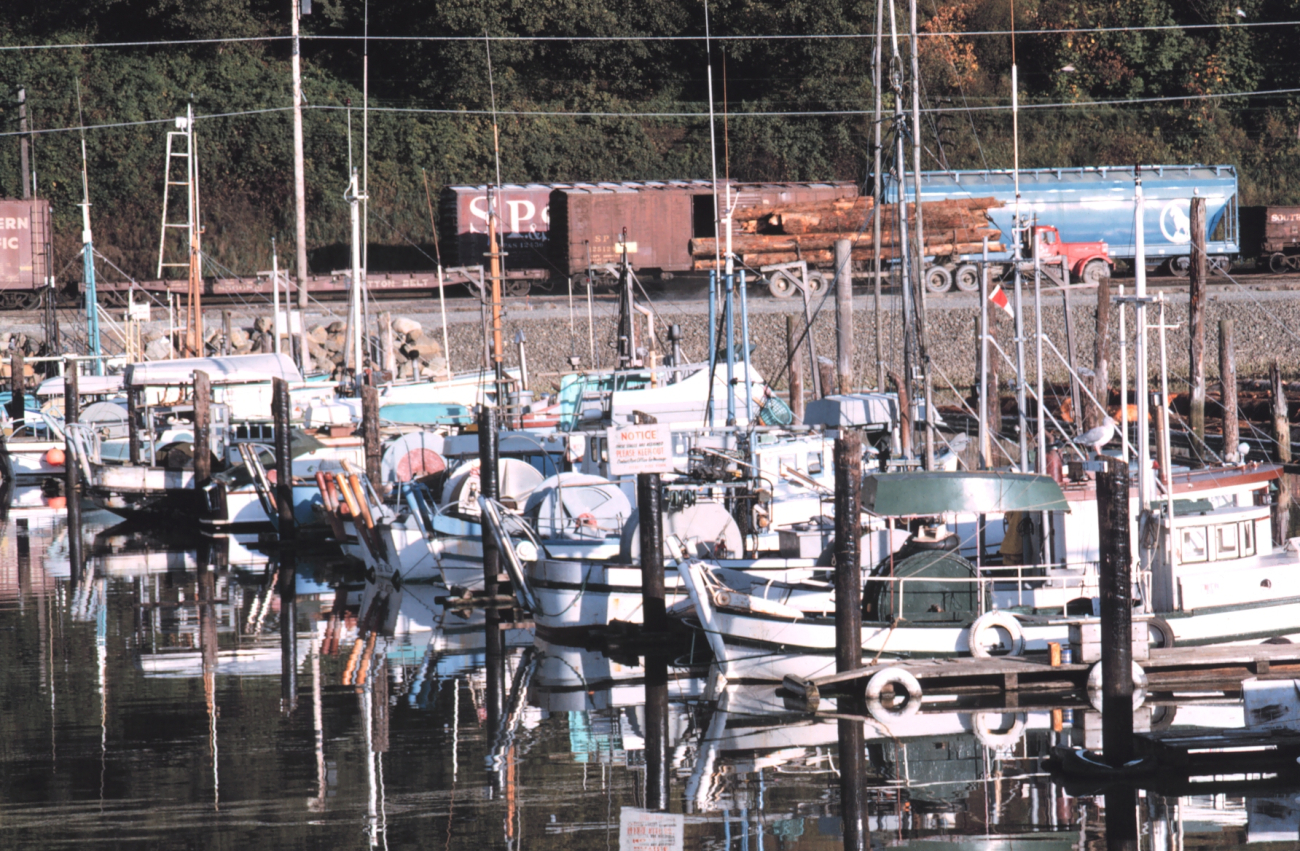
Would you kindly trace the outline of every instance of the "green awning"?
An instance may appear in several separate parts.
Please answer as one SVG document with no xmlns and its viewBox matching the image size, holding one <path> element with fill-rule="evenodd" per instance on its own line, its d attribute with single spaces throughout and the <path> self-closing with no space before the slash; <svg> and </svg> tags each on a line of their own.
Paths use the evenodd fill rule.
<svg viewBox="0 0 1300 851">
<path fill-rule="evenodd" d="M 994 513 L 1014 511 L 1040 511 L 1069 510 L 1061 487 L 1050 477 L 1038 475 L 988 472 L 909 472 L 880 474 L 864 477 L 861 492 L 862 508 L 878 515 L 899 517 L 930 516 L 947 513 Z"/>
</svg>

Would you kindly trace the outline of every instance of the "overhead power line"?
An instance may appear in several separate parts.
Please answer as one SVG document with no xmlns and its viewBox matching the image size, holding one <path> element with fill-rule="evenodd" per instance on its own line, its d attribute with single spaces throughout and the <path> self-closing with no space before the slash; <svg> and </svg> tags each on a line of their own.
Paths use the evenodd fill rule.
<svg viewBox="0 0 1300 851">
<path fill-rule="evenodd" d="M 512 35 L 494 36 L 466 35 L 423 36 L 326 34 L 300 36 L 303 41 L 476 42 L 654 42 L 705 42 L 705 35 L 597 35 L 575 36 L 549 35 Z M 1189 31 L 1220 29 L 1246 29 L 1300 26 L 1300 20 L 1281 21 L 1234 21 L 1218 23 L 1099 27 L 1048 28 L 1016 31 L 1018 36 Z M 161 40 L 156 41 L 59 43 L 35 45 L 0 45 L 0 52 L 77 49 L 108 49 L 283 41 L 292 40 L 289 34 L 211 39 Z M 716 41 L 873 40 L 875 33 L 822 33 L 784 34 L 739 34 L 710 36 Z M 918 32 L 920 38 L 961 37 L 1003 37 L 1013 35 L 1010 30 L 984 30 L 976 31 Z"/>
</svg>

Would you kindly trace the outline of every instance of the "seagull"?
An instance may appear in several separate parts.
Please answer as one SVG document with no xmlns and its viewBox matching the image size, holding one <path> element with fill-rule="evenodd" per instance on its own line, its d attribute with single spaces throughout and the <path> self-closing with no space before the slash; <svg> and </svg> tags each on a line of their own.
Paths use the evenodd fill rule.
<svg viewBox="0 0 1300 851">
<path fill-rule="evenodd" d="M 1245 441 L 1241 441 L 1237 447 L 1237 457 L 1240 462 L 1244 462 L 1251 448 L 1250 444 Z"/>
<path fill-rule="evenodd" d="M 1075 443 L 1092 447 L 1095 453 L 1100 455 L 1103 446 L 1109 442 L 1115 435 L 1117 423 L 1111 416 L 1107 415 L 1104 419 L 1102 425 L 1084 432 L 1075 439 Z"/>
<path fill-rule="evenodd" d="M 1076 71 L 1076 68 L 1072 64 L 1068 64 L 1060 69 L 1061 72 L 1072 73 Z"/>
<path fill-rule="evenodd" d="M 962 432 L 949 441 L 947 450 L 935 459 L 936 466 L 939 470 L 951 472 L 958 470 L 958 455 L 968 447 L 971 441 L 969 435 Z"/>
<path fill-rule="evenodd" d="M 1245 13 L 1239 6 L 1235 11 L 1238 17 L 1245 18 L 1247 17 L 1246 11 Z"/>
</svg>

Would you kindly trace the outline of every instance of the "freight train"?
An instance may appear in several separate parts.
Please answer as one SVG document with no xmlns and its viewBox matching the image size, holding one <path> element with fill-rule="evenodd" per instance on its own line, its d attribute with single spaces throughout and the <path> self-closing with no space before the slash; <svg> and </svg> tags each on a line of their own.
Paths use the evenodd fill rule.
<svg viewBox="0 0 1300 851">
<path fill-rule="evenodd" d="M 579 279 L 606 280 L 625 249 L 637 273 L 667 281 L 713 268 L 717 249 L 713 182 L 701 180 L 510 184 L 497 190 L 506 295 L 523 295 L 533 286 Z M 1226 271 L 1234 260 L 1253 259 L 1262 267 L 1300 271 L 1300 208 L 1250 208 L 1240 212 L 1234 166 L 1141 166 L 1147 209 L 1145 235 L 1147 261 L 1174 275 L 1186 275 L 1190 264 L 1189 199 L 1198 195 L 1207 199 L 1207 247 L 1213 271 Z M 826 284 L 832 237 L 853 236 L 855 271 L 861 275 L 870 269 L 871 217 L 877 211 L 888 224 L 889 208 L 876 209 L 855 184 L 843 182 L 732 183 L 728 194 L 734 221 L 733 232 L 741 262 L 757 270 L 793 260 L 808 262 L 810 290 Z M 926 285 L 933 291 L 973 288 L 982 235 L 989 237 L 994 271 L 1007 271 L 1013 251 L 1014 177 L 1010 171 L 945 171 L 922 173 L 921 194 L 926 210 L 934 203 L 951 211 L 950 221 L 936 216 L 934 229 L 928 223 Z M 1136 253 L 1133 229 L 1134 167 L 1021 170 L 1019 211 L 1025 223 L 1055 227 L 1066 243 L 1106 242 L 1110 259 L 1131 262 Z M 440 285 L 466 285 L 481 292 L 487 283 L 489 192 L 486 186 L 449 186 L 440 194 L 439 240 L 445 265 L 441 278 L 433 271 L 367 274 L 368 287 L 376 296 L 416 296 L 435 292 Z M 0 308 L 33 307 L 50 279 L 49 205 L 44 201 L 0 201 Z M 186 292 L 184 279 L 140 283 L 101 281 L 97 290 L 108 305 L 124 303 L 132 286 L 157 295 Z M 267 277 L 206 279 L 209 296 L 269 295 L 271 283 Z M 347 297 L 348 274 L 311 275 L 307 285 L 315 298 Z M 781 297 L 792 291 L 779 274 L 751 278 Z M 914 183 L 905 183 L 903 197 L 914 201 Z M 811 209 L 836 224 L 818 226 Z M 897 187 L 887 185 L 886 203 L 897 198 Z M 882 257 L 892 265 L 896 256 L 885 250 Z"/>
</svg>

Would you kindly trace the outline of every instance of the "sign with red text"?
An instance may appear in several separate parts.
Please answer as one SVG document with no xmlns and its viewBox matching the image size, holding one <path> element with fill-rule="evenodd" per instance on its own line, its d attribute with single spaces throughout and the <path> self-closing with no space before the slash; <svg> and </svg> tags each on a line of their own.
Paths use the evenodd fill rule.
<svg viewBox="0 0 1300 851">
<path fill-rule="evenodd" d="M 620 815 L 620 836 L 619 851 L 682 851 L 684 844 L 684 815 L 651 811 L 630 807 L 622 807 Z"/>
<path fill-rule="evenodd" d="M 611 428 L 607 433 L 609 474 L 615 476 L 646 473 L 670 473 L 673 469 L 670 441 L 670 429 L 668 424 L 633 425 Z"/>
</svg>

